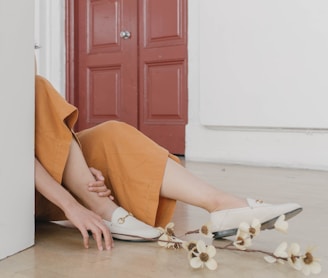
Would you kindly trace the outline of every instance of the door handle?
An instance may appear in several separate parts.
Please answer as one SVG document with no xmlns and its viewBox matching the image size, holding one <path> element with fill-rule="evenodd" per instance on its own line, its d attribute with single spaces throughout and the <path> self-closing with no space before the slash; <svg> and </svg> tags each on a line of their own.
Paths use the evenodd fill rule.
<svg viewBox="0 0 328 278">
<path fill-rule="evenodd" d="M 120 37 L 126 40 L 131 38 L 131 33 L 128 31 L 121 31 L 120 33 Z"/>
</svg>

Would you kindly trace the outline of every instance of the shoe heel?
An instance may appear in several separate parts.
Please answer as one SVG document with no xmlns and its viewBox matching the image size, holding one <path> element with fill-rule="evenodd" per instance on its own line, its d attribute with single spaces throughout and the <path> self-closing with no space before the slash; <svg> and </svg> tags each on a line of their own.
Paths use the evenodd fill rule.
<svg viewBox="0 0 328 278">
<path fill-rule="evenodd" d="M 221 239 L 226 237 L 233 236 L 237 234 L 238 229 L 232 229 L 228 230 L 215 232 L 213 234 L 213 239 Z"/>
</svg>

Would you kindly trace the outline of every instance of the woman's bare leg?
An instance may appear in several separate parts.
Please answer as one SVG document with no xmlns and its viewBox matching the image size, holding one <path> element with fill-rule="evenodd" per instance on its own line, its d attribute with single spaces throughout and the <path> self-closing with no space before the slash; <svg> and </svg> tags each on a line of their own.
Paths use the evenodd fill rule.
<svg viewBox="0 0 328 278">
<path fill-rule="evenodd" d="M 118 207 L 111 199 L 103 197 L 99 197 L 96 192 L 90 192 L 88 189 L 88 183 L 95 181 L 95 179 L 87 165 L 82 152 L 76 141 L 72 140 L 70 151 L 63 176 L 63 182 L 67 189 L 81 201 L 85 206 L 91 210 L 96 213 L 104 219 L 110 221 L 113 211 Z"/>
<path fill-rule="evenodd" d="M 171 159 L 169 158 L 167 162 L 161 189 L 161 196 L 181 201 L 194 206 L 200 207 L 210 212 L 216 211 L 218 210 L 235 208 L 248 206 L 246 200 L 239 198 L 235 196 L 219 190 L 192 174 L 185 168 Z"/>
</svg>

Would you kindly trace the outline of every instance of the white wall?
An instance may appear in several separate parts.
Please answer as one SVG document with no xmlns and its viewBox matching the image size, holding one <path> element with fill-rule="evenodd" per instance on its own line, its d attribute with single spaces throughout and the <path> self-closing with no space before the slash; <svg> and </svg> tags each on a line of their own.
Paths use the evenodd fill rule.
<svg viewBox="0 0 328 278">
<path fill-rule="evenodd" d="M 258 0 L 241 0 L 225 1 L 209 0 L 202 3 L 200 10 L 200 70 L 201 88 L 200 109 L 201 121 L 202 125 L 255 127 L 314 128 L 328 128 L 328 112 L 327 107 L 328 93 L 328 5 L 327 1 L 289 0 L 264 1 Z"/>
<path fill-rule="evenodd" d="M 235 0 L 231 1 L 209 0 L 205 1 L 189 0 L 189 123 L 187 127 L 186 158 L 192 160 L 234 163 L 257 165 L 323 169 L 328 170 L 328 108 L 326 110 L 328 82 L 328 3 L 323 0 L 318 1 L 292 0 L 285 1 Z"/>
<path fill-rule="evenodd" d="M 30 246 L 34 244 L 34 50 L 33 46 L 34 22 L 34 1 L 18 0 L 0 0 L 0 87 L 0 124 L 1 128 L 0 145 L 0 249 L 0 259 L 4 258 Z"/>
</svg>

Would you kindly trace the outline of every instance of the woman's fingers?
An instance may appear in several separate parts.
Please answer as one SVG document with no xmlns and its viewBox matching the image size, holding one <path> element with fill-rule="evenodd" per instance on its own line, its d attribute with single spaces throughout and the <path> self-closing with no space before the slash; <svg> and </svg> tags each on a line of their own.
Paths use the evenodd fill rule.
<svg viewBox="0 0 328 278">
<path fill-rule="evenodd" d="M 104 221 L 100 216 L 84 207 L 80 204 L 71 206 L 69 210 L 65 212 L 68 219 L 72 222 L 74 226 L 78 228 L 82 235 L 83 239 L 83 243 L 85 248 L 89 248 L 89 235 L 88 231 L 91 232 L 99 250 L 103 250 L 103 238 L 105 242 L 105 247 L 108 251 L 113 245 L 113 241 L 109 229 L 106 225 Z"/>
<path fill-rule="evenodd" d="M 105 225 L 104 223 L 98 223 L 97 225 L 92 232 L 94 240 L 95 240 L 98 248 L 98 250 L 102 251 L 103 249 L 103 238 L 104 240 L 106 250 L 110 250 L 113 246 L 113 241 L 109 230 Z"/>
<path fill-rule="evenodd" d="M 89 191 L 96 192 L 98 193 L 98 196 L 103 197 L 108 197 L 112 200 L 114 200 L 114 198 L 111 194 L 111 192 L 104 183 L 105 179 L 103 176 L 101 171 L 92 167 L 89 167 L 90 171 L 96 180 L 95 182 L 91 182 L 89 185 Z"/>
<path fill-rule="evenodd" d="M 105 180 L 103 176 L 101 171 L 92 167 L 88 168 L 90 169 L 90 171 L 95 178 L 95 179 L 99 181 L 103 181 Z"/>
<path fill-rule="evenodd" d="M 89 190 L 92 191 L 100 192 L 104 192 L 108 190 L 109 190 L 106 186 L 102 181 L 97 181 L 89 183 Z"/>
<path fill-rule="evenodd" d="M 107 188 L 105 184 L 104 183 L 100 181 L 95 181 L 97 182 L 91 182 L 88 187 L 89 191 L 93 192 L 97 192 L 100 197 L 109 197 L 113 200 L 114 199 L 112 195 L 111 197 L 111 190 Z"/>
<path fill-rule="evenodd" d="M 81 235 L 82 233 L 84 247 L 87 249 L 89 248 L 89 235 L 87 229 L 80 229 Z"/>
<path fill-rule="evenodd" d="M 103 246 L 103 239 L 104 241 L 106 250 L 109 250 L 114 246 L 112 237 L 109 230 L 105 225 L 105 224 L 100 223 L 96 223 L 98 224 L 88 225 L 89 227 L 88 228 L 80 229 L 81 235 L 82 233 L 84 247 L 88 249 L 89 247 L 89 235 L 88 231 L 91 231 L 94 240 L 95 240 L 98 250 L 102 251 L 104 249 Z"/>
<path fill-rule="evenodd" d="M 109 250 L 114 246 L 114 243 L 110 232 L 108 228 L 105 224 L 102 224 L 100 228 L 102 232 L 102 234 L 105 244 L 106 249 Z"/>
<path fill-rule="evenodd" d="M 96 229 L 96 230 L 92 232 L 93 237 L 96 242 L 98 249 L 98 250 L 102 251 L 103 250 L 102 237 L 101 233 L 99 229 Z"/>
</svg>

